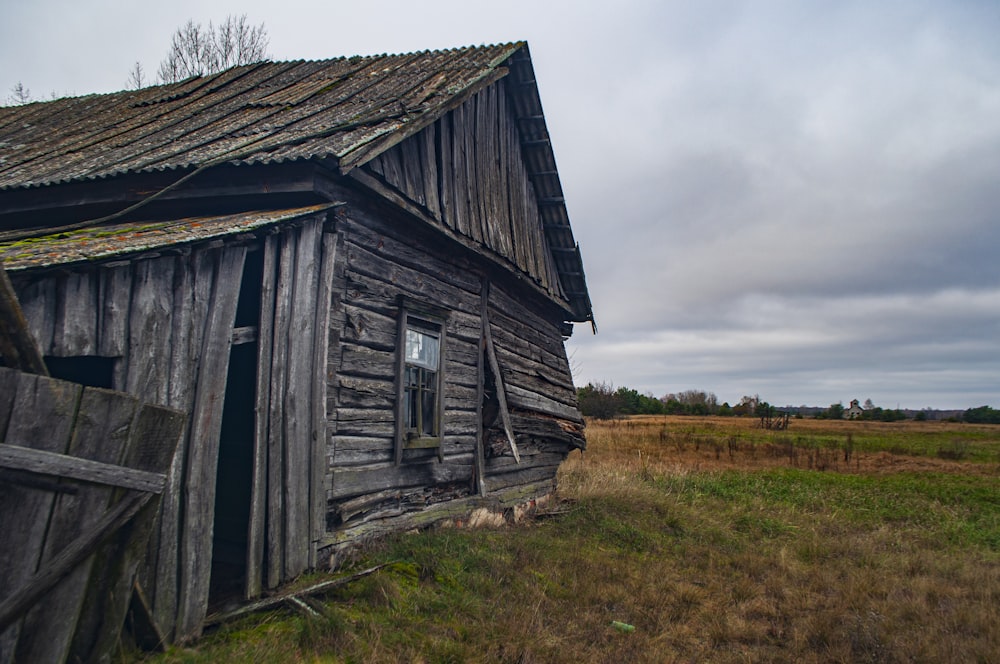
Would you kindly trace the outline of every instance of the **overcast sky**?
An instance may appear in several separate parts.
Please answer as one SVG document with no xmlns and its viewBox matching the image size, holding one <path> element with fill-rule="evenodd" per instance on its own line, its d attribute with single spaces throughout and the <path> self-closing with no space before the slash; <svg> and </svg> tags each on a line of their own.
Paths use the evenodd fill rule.
<svg viewBox="0 0 1000 664">
<path fill-rule="evenodd" d="M 239 12 L 266 26 L 274 60 L 435 49 L 526 39 L 529 43 L 575 235 L 581 246 L 600 334 L 579 325 L 568 346 L 578 385 L 599 381 L 656 395 L 701 388 L 732 404 L 753 393 L 777 405 L 826 405 L 870 398 L 884 408 L 1000 406 L 1000 3 L 985 1 L 616 1 L 400 2 L 174 0 L 170 3 L 100 0 L 0 0 L 0 99 L 20 81 L 35 97 L 121 90 L 136 60 L 151 74 L 166 51 L 172 32 L 189 18 L 205 23 Z"/>
</svg>

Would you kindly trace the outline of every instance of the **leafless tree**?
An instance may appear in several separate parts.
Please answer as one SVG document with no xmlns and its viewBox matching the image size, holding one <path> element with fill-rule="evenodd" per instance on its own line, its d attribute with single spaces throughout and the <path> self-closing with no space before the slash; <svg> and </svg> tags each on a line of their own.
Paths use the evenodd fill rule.
<svg viewBox="0 0 1000 664">
<path fill-rule="evenodd" d="M 140 62 L 136 61 L 132 69 L 129 73 L 127 81 L 127 88 L 137 90 L 145 86 L 147 82 L 143 68 Z"/>
<path fill-rule="evenodd" d="M 29 89 L 23 85 L 23 83 L 19 81 L 11 90 L 11 94 L 7 97 L 7 103 L 13 105 L 23 105 L 32 102 L 33 100 Z"/>
<path fill-rule="evenodd" d="M 160 83 L 176 82 L 192 76 L 199 76 L 218 72 L 233 66 L 258 62 L 269 57 L 267 51 L 269 40 L 263 23 L 257 26 L 250 25 L 245 14 L 238 16 L 229 15 L 217 28 L 210 22 L 207 28 L 190 20 L 173 34 L 168 56 L 160 63 L 157 76 Z"/>
</svg>

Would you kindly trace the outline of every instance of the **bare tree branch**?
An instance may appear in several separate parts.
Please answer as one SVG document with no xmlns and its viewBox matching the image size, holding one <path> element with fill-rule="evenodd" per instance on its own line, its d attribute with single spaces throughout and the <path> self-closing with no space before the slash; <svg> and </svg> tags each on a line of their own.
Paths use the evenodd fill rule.
<svg viewBox="0 0 1000 664">
<path fill-rule="evenodd" d="M 132 69 L 129 73 L 127 81 L 127 89 L 140 89 L 146 85 L 146 77 L 142 66 L 140 62 L 136 61 Z"/>
<path fill-rule="evenodd" d="M 30 90 L 19 81 L 11 90 L 11 94 L 7 98 L 7 103 L 13 105 L 23 105 L 33 101 Z"/>
<path fill-rule="evenodd" d="M 206 29 L 190 20 L 173 34 L 169 53 L 160 64 L 157 76 L 160 83 L 176 82 L 192 76 L 199 76 L 218 72 L 230 67 L 262 61 L 268 58 L 267 48 L 269 41 L 264 24 L 253 26 L 248 23 L 247 16 L 243 14 L 239 16 L 230 15 L 217 27 L 210 22 Z"/>
</svg>

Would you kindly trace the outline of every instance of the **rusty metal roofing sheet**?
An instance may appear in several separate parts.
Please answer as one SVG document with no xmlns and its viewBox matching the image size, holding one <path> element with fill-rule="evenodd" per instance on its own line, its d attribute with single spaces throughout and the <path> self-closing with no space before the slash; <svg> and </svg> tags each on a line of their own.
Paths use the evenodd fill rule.
<svg viewBox="0 0 1000 664">
<path fill-rule="evenodd" d="M 176 246 L 244 233 L 325 211 L 334 204 L 323 204 L 311 206 L 280 210 L 243 212 L 229 215 L 187 218 L 165 221 L 139 221 L 90 227 L 78 230 L 38 236 L 0 244 L 0 260 L 6 270 L 13 271 L 111 259 L 170 246 Z"/>
</svg>

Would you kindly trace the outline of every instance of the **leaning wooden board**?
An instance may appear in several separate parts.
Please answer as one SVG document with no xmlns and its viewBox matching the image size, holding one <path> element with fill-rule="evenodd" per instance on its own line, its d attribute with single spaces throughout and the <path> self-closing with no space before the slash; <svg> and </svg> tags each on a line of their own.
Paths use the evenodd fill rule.
<svg viewBox="0 0 1000 664">
<path fill-rule="evenodd" d="M 0 367 L 0 519 L 0 531 L 8 535 L 0 543 L 0 662 L 91 660 L 112 648 L 122 627 L 139 559 L 151 530 L 173 455 L 185 427 L 185 413 L 143 403 L 127 394 L 84 386 Z"/>
</svg>

